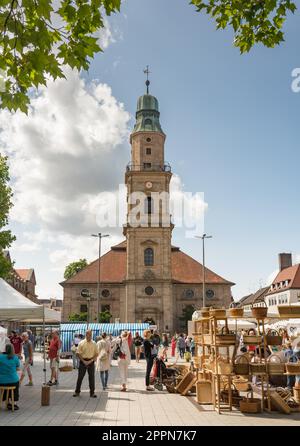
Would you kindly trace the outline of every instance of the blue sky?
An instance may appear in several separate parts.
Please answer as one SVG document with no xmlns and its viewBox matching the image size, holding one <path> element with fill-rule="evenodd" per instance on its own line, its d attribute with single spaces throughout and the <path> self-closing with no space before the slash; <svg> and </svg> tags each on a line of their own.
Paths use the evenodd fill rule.
<svg viewBox="0 0 300 446">
<path fill-rule="evenodd" d="M 151 93 L 159 99 L 162 128 L 167 135 L 166 158 L 172 166 L 172 170 L 181 177 L 186 191 L 204 192 L 208 208 L 205 220 L 205 231 L 214 237 L 207 242 L 207 266 L 237 284 L 233 289 L 234 298 L 240 297 L 258 288 L 277 267 L 277 254 L 282 251 L 293 252 L 296 259 L 300 252 L 299 222 L 300 218 L 299 195 L 299 119 L 300 95 L 291 91 L 291 71 L 300 65 L 299 47 L 299 13 L 289 17 L 285 28 L 287 40 L 280 47 L 269 49 L 260 46 L 243 56 L 232 46 L 232 31 L 216 31 L 212 19 L 204 14 L 197 13 L 187 0 L 125 0 L 120 15 L 114 15 L 109 21 L 115 39 L 102 54 L 97 55 L 88 72 L 82 75 L 88 81 L 95 79 L 110 86 L 114 97 L 124 104 L 125 109 L 134 117 L 137 98 L 144 92 L 143 67 L 150 65 Z M 185 238 L 182 231 L 174 229 L 173 242 L 201 262 L 201 242 Z M 19 263 L 30 262 L 34 267 L 34 260 L 41 258 L 18 253 Z M 41 271 L 41 279 L 47 274 Z M 21 230 L 17 224 L 14 229 Z"/>
</svg>

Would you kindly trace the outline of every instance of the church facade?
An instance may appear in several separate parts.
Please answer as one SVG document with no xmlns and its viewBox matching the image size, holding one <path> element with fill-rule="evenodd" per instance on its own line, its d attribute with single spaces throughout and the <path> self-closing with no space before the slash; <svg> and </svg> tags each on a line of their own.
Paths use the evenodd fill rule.
<svg viewBox="0 0 300 446">
<path fill-rule="evenodd" d="M 64 289 L 62 321 L 68 321 L 70 314 L 88 311 L 87 301 L 81 295 L 81 289 L 89 289 L 91 296 L 89 310 L 91 323 L 97 319 L 97 308 L 101 311 L 109 310 L 112 315 L 112 321 L 118 319 L 122 322 L 137 322 L 152 321 L 160 331 L 172 331 L 184 329 L 186 324 L 181 318 L 185 308 L 192 307 L 199 309 L 202 305 L 203 268 L 201 264 L 183 252 L 179 248 L 172 245 L 172 232 L 174 227 L 169 210 L 169 187 L 172 174 L 170 165 L 165 162 L 164 149 L 166 136 L 161 128 L 158 100 L 149 94 L 147 84 L 147 93 L 138 99 L 135 126 L 130 136 L 131 152 L 131 161 L 126 167 L 125 180 L 127 188 L 127 221 L 123 229 L 125 240 L 103 255 L 100 260 L 97 259 L 70 279 L 61 283 Z M 205 272 L 206 292 L 206 304 L 215 307 L 228 306 L 232 300 L 231 288 L 234 284 L 206 268 Z M 137 214 L 136 202 L 132 201 L 133 196 L 142 197 L 142 212 Z M 97 288 L 99 265 L 100 267 L 100 287 L 99 292 L 100 304 L 98 308 Z"/>
</svg>

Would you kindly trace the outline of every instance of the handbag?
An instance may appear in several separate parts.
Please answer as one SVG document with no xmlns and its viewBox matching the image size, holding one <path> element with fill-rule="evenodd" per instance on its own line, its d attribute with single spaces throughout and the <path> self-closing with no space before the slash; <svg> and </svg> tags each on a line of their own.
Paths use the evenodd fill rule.
<svg viewBox="0 0 300 446">
<path fill-rule="evenodd" d="M 121 342 L 117 344 L 116 348 L 114 352 L 114 355 L 116 358 L 125 359 L 120 356 L 125 354 L 121 352 L 122 339 L 121 338 Z"/>
<path fill-rule="evenodd" d="M 158 352 L 158 350 L 157 345 L 154 344 L 151 348 L 151 356 L 153 357 L 157 356 Z"/>
<path fill-rule="evenodd" d="M 99 360 L 102 361 L 106 361 L 108 357 L 108 354 L 106 350 L 102 350 L 99 356 Z"/>
</svg>

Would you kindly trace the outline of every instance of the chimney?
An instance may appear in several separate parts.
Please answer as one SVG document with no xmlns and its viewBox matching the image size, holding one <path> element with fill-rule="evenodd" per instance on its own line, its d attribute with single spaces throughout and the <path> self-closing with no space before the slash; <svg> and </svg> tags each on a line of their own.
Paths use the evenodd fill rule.
<svg viewBox="0 0 300 446">
<path fill-rule="evenodd" d="M 279 256 L 279 268 L 281 272 L 282 270 L 292 266 L 292 254 L 290 253 L 280 253 Z"/>
</svg>

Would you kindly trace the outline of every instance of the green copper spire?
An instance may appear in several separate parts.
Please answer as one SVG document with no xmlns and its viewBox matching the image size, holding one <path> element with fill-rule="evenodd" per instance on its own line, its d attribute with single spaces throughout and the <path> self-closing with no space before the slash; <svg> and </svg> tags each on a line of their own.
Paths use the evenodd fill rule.
<svg viewBox="0 0 300 446">
<path fill-rule="evenodd" d="M 159 118 L 160 117 L 158 100 L 153 96 L 149 94 L 149 88 L 150 82 L 148 78 L 149 73 L 149 69 L 147 65 L 147 69 L 143 71 L 147 76 L 146 85 L 147 89 L 147 93 L 139 97 L 137 104 L 136 119 L 136 123 L 134 128 L 133 133 L 138 132 L 151 131 L 163 133 L 160 123 Z"/>
</svg>

